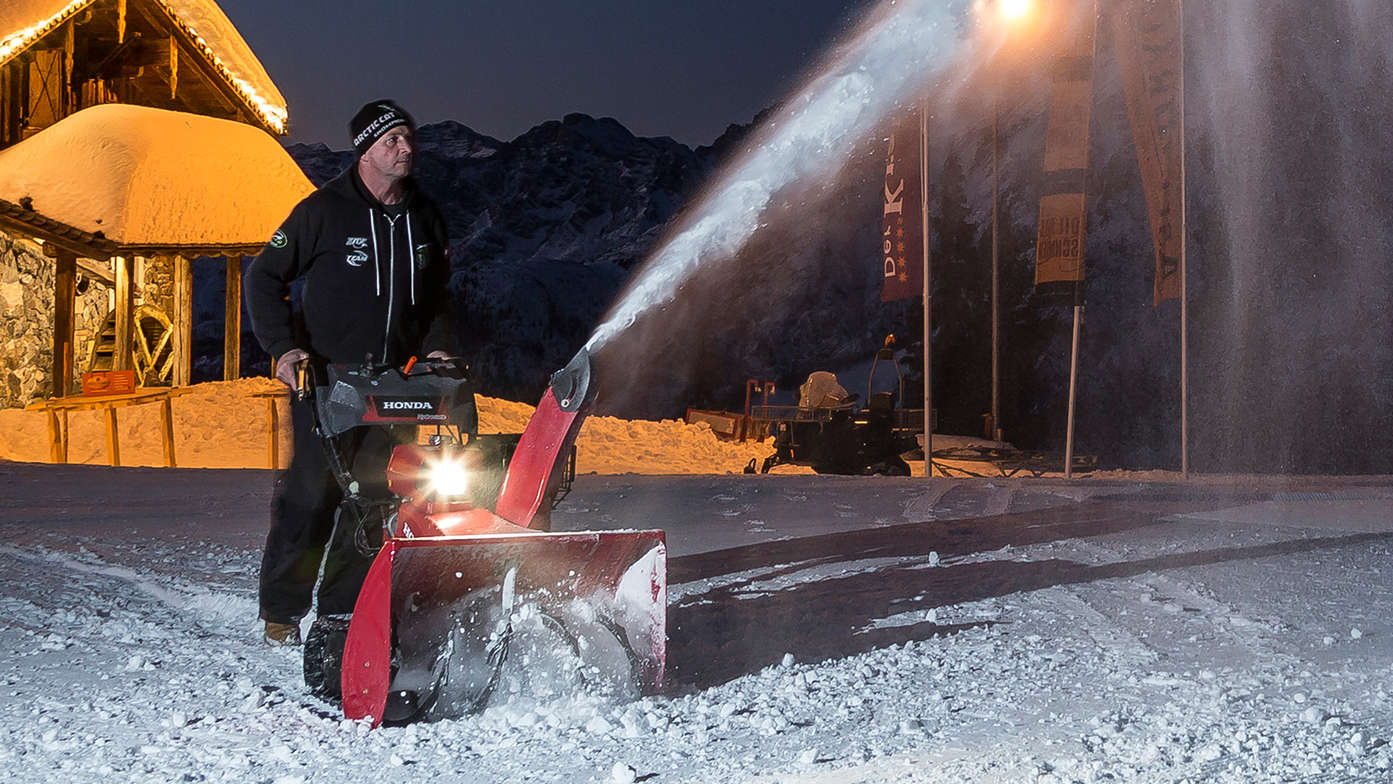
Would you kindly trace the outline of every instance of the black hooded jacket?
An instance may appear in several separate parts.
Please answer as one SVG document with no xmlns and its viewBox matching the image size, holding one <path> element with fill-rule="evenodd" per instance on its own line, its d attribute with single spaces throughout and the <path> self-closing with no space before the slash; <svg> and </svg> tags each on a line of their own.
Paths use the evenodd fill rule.
<svg viewBox="0 0 1393 784">
<path fill-rule="evenodd" d="M 304 349 L 319 362 L 361 363 L 369 353 L 380 364 L 401 364 L 411 356 L 437 349 L 448 351 L 443 332 L 431 329 L 433 320 L 448 321 L 447 229 L 436 205 L 409 180 L 404 201 L 386 208 L 365 188 L 354 165 L 300 202 L 249 267 L 243 283 L 252 328 L 259 343 L 274 359 L 293 347 Z M 305 279 L 300 311 L 294 314 L 288 296 L 291 282 Z M 429 331 L 434 345 L 424 345 Z"/>
</svg>

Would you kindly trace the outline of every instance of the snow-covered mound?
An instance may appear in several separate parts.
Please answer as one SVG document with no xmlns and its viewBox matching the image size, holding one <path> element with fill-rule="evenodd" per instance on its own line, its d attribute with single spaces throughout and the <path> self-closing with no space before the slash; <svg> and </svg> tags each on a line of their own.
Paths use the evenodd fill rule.
<svg viewBox="0 0 1393 784">
<path fill-rule="evenodd" d="M 0 152 L 0 199 L 22 204 L 44 216 L 121 244 L 195 247 L 257 245 L 266 240 L 299 200 L 314 189 L 279 143 L 258 128 L 244 123 L 135 105 L 107 104 L 78 111 L 42 133 Z"/>
<path fill-rule="evenodd" d="M 270 468 L 272 406 L 277 420 L 276 439 L 280 466 L 287 464 L 291 451 L 290 419 L 284 387 L 271 378 L 255 377 L 229 382 L 209 382 L 182 389 L 172 402 L 176 465 L 186 468 Z M 586 420 L 578 440 L 577 472 L 604 474 L 720 474 L 740 471 L 751 458 L 760 460 L 772 453 L 772 448 L 759 442 L 737 443 L 718 440 L 708 425 L 669 420 L 649 421 L 597 416 Z M 164 466 L 159 405 L 141 405 L 117 409 L 120 464 L 130 466 Z M 47 463 L 51 458 L 47 413 L 5 408 L 0 411 L 0 459 Z M 68 414 L 69 463 L 109 464 L 105 416 L 102 411 L 76 411 Z M 535 407 L 526 404 L 479 395 L 480 428 L 484 433 L 517 433 L 523 430 Z"/>
</svg>

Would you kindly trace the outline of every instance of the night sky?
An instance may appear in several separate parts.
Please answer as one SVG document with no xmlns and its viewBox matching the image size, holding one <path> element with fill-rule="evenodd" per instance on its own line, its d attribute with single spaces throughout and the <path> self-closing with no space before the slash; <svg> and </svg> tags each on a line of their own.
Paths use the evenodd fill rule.
<svg viewBox="0 0 1393 784">
<path fill-rule="evenodd" d="M 542 122 L 573 112 L 614 117 L 639 136 L 670 136 L 691 146 L 709 143 L 731 123 L 743 123 L 790 91 L 823 50 L 872 6 L 872 0 L 538 0 L 527 2 L 460 2 L 456 0 L 413 0 L 409 4 L 362 0 L 223 0 L 221 5 L 259 57 L 289 102 L 291 142 L 324 142 L 335 148 L 347 148 L 346 121 L 361 104 L 379 97 L 397 98 L 423 123 L 454 119 L 484 134 L 507 140 Z"/>
</svg>

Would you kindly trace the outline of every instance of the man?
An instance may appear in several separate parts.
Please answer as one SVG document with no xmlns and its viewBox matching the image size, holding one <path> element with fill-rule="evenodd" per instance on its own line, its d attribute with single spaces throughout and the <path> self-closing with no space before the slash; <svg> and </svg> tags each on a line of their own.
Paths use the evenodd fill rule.
<svg viewBox="0 0 1393 784">
<path fill-rule="evenodd" d="M 445 322 L 448 273 L 446 227 L 436 206 L 411 179 L 416 128 L 410 115 L 394 101 L 378 100 L 363 107 L 348 125 L 357 159 L 346 171 L 300 202 L 250 266 L 244 282 L 249 315 L 257 341 L 275 359 L 274 376 L 296 391 L 298 369 L 305 365 L 320 379 L 327 364 L 362 363 L 370 356 L 375 363 L 399 365 L 424 351 L 444 357 L 446 345 L 427 339 L 434 320 Z M 292 402 L 294 450 L 290 466 L 278 484 L 260 575 L 260 614 L 265 623 L 265 640 L 271 644 L 300 644 L 299 620 L 308 612 L 322 561 L 324 574 L 318 592 L 319 616 L 350 614 L 371 560 L 351 512 L 336 516 L 342 497 L 314 431 L 310 401 Z M 343 446 L 356 476 L 380 480 L 394 441 L 383 428 L 359 428 Z M 303 281 L 301 307 L 295 312 L 288 298 L 291 283 Z"/>
</svg>

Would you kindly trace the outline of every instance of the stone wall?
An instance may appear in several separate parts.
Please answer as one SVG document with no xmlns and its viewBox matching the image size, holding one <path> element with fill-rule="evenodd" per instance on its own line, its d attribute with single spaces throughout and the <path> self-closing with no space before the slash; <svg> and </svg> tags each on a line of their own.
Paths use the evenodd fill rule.
<svg viewBox="0 0 1393 784">
<path fill-rule="evenodd" d="M 82 373 L 90 369 L 92 346 L 112 307 L 113 292 L 103 280 L 95 278 L 79 269 L 76 284 L 76 292 L 74 308 L 73 368 L 72 375 L 74 386 L 72 393 L 77 393 Z"/>
<path fill-rule="evenodd" d="M 54 308 L 54 260 L 45 256 L 37 244 L 0 232 L 0 408 L 23 406 L 36 399 L 53 394 L 51 373 Z M 109 289 L 104 282 L 78 270 L 74 317 L 74 344 L 72 373 L 75 380 L 87 369 L 91 343 L 110 309 Z"/>
<path fill-rule="evenodd" d="M 51 392 L 50 358 L 52 349 L 54 262 L 43 255 L 41 248 L 33 243 L 0 233 L 0 407 L 22 406 Z"/>
<path fill-rule="evenodd" d="M 165 314 L 172 317 L 175 311 L 174 259 L 170 256 L 162 256 L 142 259 L 137 259 L 138 275 L 140 281 L 137 290 L 137 304 L 145 304 L 157 307 Z"/>
</svg>

